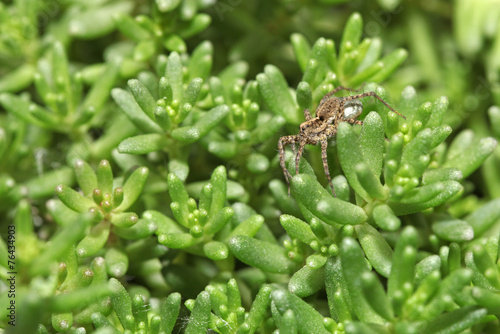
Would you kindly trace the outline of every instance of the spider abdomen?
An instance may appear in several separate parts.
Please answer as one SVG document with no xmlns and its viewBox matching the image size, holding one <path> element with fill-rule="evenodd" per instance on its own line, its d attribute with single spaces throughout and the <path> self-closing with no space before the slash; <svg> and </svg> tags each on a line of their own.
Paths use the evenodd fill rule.
<svg viewBox="0 0 500 334">
<path fill-rule="evenodd" d="M 355 119 L 360 116 L 363 110 L 363 105 L 361 101 L 359 100 L 350 100 L 345 103 L 344 107 L 344 111 L 343 118 L 345 120 Z"/>
</svg>

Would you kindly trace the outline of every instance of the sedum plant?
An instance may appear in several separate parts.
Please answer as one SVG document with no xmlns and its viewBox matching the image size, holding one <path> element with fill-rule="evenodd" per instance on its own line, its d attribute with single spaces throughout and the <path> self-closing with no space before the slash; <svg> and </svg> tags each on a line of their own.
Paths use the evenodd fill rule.
<svg viewBox="0 0 500 334">
<path fill-rule="evenodd" d="M 45 104 L 45 108 L 24 98 L 11 94 L 1 94 L 0 102 L 6 110 L 29 123 L 58 132 L 63 132 L 75 137 L 78 141 L 86 132 L 94 115 L 101 109 L 109 97 L 109 91 L 114 84 L 118 73 L 118 63 L 112 63 L 107 66 L 104 74 L 106 79 L 95 83 L 83 101 L 82 97 L 83 85 L 81 73 L 74 74 L 70 72 L 67 56 L 61 43 L 56 42 L 47 56 L 38 61 L 38 70 L 34 75 L 35 86 L 40 97 Z"/>
<path fill-rule="evenodd" d="M 17 69 L 0 64 L 0 208 L 2 235 L 0 242 L 0 304 L 16 306 L 0 308 L 0 329 L 7 333 L 406 333 L 497 333 L 500 306 L 499 229 L 500 214 L 497 139 L 500 133 L 498 109 L 489 98 L 476 105 L 470 124 L 464 121 L 474 104 L 460 105 L 476 96 L 473 84 L 465 82 L 476 70 L 456 55 L 461 52 L 493 72 L 495 48 L 480 42 L 492 36 L 493 20 L 464 22 L 467 1 L 430 7 L 405 1 L 380 1 L 367 4 L 336 0 L 317 3 L 243 3 L 232 1 L 159 0 L 145 4 L 119 0 L 57 3 L 54 14 L 42 22 L 49 7 L 46 1 L 34 1 L 32 7 L 22 0 L 0 5 L 0 57 Z M 381 101 L 365 96 L 359 125 L 341 123 L 327 150 L 335 195 L 326 182 L 319 147 L 307 146 L 288 194 L 277 147 L 279 136 L 297 134 L 306 108 L 314 115 L 321 97 L 339 86 L 377 94 L 404 117 L 390 111 Z M 446 23 L 448 6 L 453 6 L 455 27 L 436 30 L 447 53 L 443 56 L 432 48 L 432 23 L 425 20 L 427 11 Z M 389 13 L 396 28 L 375 37 L 368 33 L 380 12 Z M 249 35 L 225 50 L 225 32 L 232 36 L 241 28 Z M 269 13 L 279 24 L 261 26 L 249 13 Z M 37 33 L 25 37 L 18 32 L 37 19 Z M 286 167 L 295 172 L 295 152 L 286 152 Z M 320 13 L 334 7 L 336 21 Z M 261 46 L 255 46 L 255 36 L 262 36 Z M 485 13 L 483 4 L 475 9 L 489 19 Z M 488 72 L 488 81 L 495 83 L 495 74 Z M 476 57 L 485 50 L 486 61 Z"/>
</svg>

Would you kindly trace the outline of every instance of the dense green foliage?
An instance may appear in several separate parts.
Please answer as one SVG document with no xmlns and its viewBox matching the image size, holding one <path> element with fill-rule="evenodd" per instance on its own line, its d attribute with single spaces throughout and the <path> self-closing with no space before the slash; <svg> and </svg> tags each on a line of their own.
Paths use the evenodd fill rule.
<svg viewBox="0 0 500 334">
<path fill-rule="evenodd" d="M 128 0 L 13 0 L 0 3 L 0 232 L 0 326 L 7 333 L 277 333 L 498 333 L 500 329 L 500 155 L 496 138 L 500 137 L 500 5 L 497 0 L 416 1 L 380 0 L 373 2 L 357 0 L 290 1 L 184 0 L 132 1 Z M 319 147 L 308 146 L 291 183 L 291 197 L 279 163 L 277 143 L 280 136 L 298 133 L 306 108 L 313 112 L 323 96 L 339 85 L 376 93 L 405 117 L 400 117 L 375 98 L 363 98 L 363 126 L 341 123 L 327 150 L 336 197 L 327 184 Z M 288 170 L 295 171 L 295 160 L 290 149 L 286 156 Z M 6 306 L 15 301 L 15 316 Z M 8 281 L 16 271 L 15 285 Z M 15 299 L 8 296 L 14 286 Z"/>
</svg>

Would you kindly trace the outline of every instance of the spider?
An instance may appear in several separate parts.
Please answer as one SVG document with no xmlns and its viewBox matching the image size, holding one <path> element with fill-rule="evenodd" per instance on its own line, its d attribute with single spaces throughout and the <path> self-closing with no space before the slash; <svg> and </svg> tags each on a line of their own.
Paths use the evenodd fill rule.
<svg viewBox="0 0 500 334">
<path fill-rule="evenodd" d="M 308 109 L 303 110 L 306 121 L 300 124 L 300 134 L 281 137 L 278 142 L 280 165 L 283 171 L 288 187 L 288 195 L 290 195 L 290 181 L 292 177 L 285 164 L 285 151 L 284 146 L 292 144 L 292 150 L 295 156 L 295 170 L 297 175 L 299 172 L 299 162 L 306 144 L 312 145 L 321 144 L 321 148 L 323 165 L 326 176 L 333 193 L 336 197 L 331 179 L 327 159 L 327 153 L 328 139 L 336 135 L 339 123 L 345 122 L 362 125 L 363 121 L 357 120 L 363 110 L 362 102 L 358 99 L 370 96 L 377 98 L 389 109 L 405 119 L 407 119 L 395 110 L 374 92 L 366 92 L 355 95 L 343 97 L 335 97 L 334 94 L 342 90 L 352 90 L 341 85 L 325 95 L 320 102 L 316 110 L 316 117 L 313 119 Z M 295 155 L 295 144 L 298 143 L 300 147 Z"/>
</svg>

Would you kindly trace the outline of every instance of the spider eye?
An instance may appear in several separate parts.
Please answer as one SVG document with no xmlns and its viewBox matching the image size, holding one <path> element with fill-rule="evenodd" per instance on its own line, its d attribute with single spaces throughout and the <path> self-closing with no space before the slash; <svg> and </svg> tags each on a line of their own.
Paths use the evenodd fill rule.
<svg viewBox="0 0 500 334">
<path fill-rule="evenodd" d="M 344 108 L 343 119 L 346 120 L 355 119 L 360 116 L 363 110 L 363 106 L 361 101 L 359 100 L 350 100 L 345 103 Z"/>
</svg>

